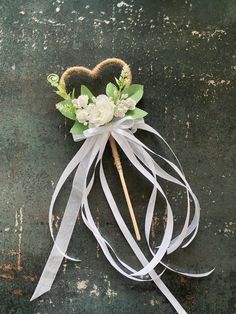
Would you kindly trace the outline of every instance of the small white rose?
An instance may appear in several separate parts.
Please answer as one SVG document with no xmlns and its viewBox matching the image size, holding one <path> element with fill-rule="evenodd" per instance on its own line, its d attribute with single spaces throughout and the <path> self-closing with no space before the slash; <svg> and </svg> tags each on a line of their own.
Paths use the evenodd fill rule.
<svg viewBox="0 0 236 314">
<path fill-rule="evenodd" d="M 89 110 L 85 109 L 80 109 L 76 111 L 76 118 L 79 122 L 84 124 L 87 123 L 88 119 L 89 121 Z"/>
<path fill-rule="evenodd" d="M 124 112 L 124 110 L 120 108 L 116 108 L 115 113 L 114 111 L 114 116 L 119 118 L 123 118 L 124 117 L 126 112 L 128 111 L 125 110 Z"/>
<path fill-rule="evenodd" d="M 91 108 L 89 118 L 89 127 L 97 127 L 105 124 L 109 122 L 113 119 L 114 112 L 114 108 L 115 106 L 113 101 L 105 95 L 101 95 L 97 96 L 94 102 L 94 104 Z"/>
<path fill-rule="evenodd" d="M 126 105 L 129 111 L 130 110 L 134 110 L 136 105 L 136 102 L 131 98 L 127 98 L 125 101 Z"/>
<path fill-rule="evenodd" d="M 86 95 L 80 95 L 78 98 L 73 100 L 73 102 L 74 106 L 78 109 L 86 108 L 86 107 L 88 104 L 88 96 Z"/>
<path fill-rule="evenodd" d="M 127 112 L 128 108 L 125 101 L 123 100 L 122 100 L 118 102 L 115 109 L 114 113 L 115 117 L 119 117 L 120 118 L 124 117 L 126 112 Z"/>
</svg>

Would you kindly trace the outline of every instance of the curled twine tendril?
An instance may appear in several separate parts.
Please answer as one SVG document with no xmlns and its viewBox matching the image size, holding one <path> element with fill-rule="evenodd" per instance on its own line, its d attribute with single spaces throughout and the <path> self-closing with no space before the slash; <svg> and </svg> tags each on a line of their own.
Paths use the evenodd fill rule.
<svg viewBox="0 0 236 314">
<path fill-rule="evenodd" d="M 54 73 L 50 74 L 47 76 L 47 78 L 48 82 L 52 85 L 51 86 L 57 87 L 59 84 L 59 76 L 56 74 L 52 74 Z"/>
</svg>

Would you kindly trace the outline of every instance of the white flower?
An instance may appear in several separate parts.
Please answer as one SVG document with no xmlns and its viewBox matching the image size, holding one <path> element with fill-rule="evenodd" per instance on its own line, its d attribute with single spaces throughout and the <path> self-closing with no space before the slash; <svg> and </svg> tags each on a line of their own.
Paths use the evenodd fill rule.
<svg viewBox="0 0 236 314">
<path fill-rule="evenodd" d="M 78 109 L 86 108 L 86 107 L 88 104 L 88 96 L 86 95 L 81 95 L 76 99 L 75 99 L 72 101 L 75 107 Z"/>
<path fill-rule="evenodd" d="M 121 109 L 122 108 L 117 108 L 115 111 L 114 116 L 118 118 L 123 118 L 125 115 L 126 112 L 128 112 Z"/>
<path fill-rule="evenodd" d="M 115 107 L 114 103 L 110 98 L 105 95 L 101 95 L 97 96 L 94 102 L 94 104 L 91 108 L 89 116 L 89 127 L 97 127 L 101 125 L 103 125 L 109 122 L 113 119 L 114 111 L 114 107 Z"/>
<path fill-rule="evenodd" d="M 86 109 L 79 109 L 81 110 L 77 110 L 76 113 L 76 118 L 80 123 L 87 124 L 87 122 L 89 119 L 89 115 L 90 111 L 89 113 L 90 110 Z"/>
<path fill-rule="evenodd" d="M 122 118 L 126 115 L 125 114 L 128 110 L 126 103 L 123 99 L 122 101 L 119 101 L 116 106 L 114 113 L 115 118 L 116 117 Z"/>
<path fill-rule="evenodd" d="M 131 98 L 127 98 L 125 101 L 126 105 L 129 111 L 130 110 L 134 110 L 136 105 L 136 102 Z"/>
<path fill-rule="evenodd" d="M 136 105 L 136 102 L 131 98 L 126 98 L 128 99 L 123 99 L 117 103 L 114 113 L 115 118 L 116 117 L 123 118 L 128 110 L 134 110 Z"/>
</svg>

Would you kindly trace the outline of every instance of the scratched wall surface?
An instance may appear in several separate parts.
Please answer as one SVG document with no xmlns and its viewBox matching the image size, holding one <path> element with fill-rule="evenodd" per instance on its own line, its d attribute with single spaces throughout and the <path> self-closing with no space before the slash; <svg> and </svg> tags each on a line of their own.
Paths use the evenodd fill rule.
<svg viewBox="0 0 236 314">
<path fill-rule="evenodd" d="M 173 147 L 184 166 L 185 172 L 201 202 L 202 214 L 199 233 L 191 247 L 168 258 L 169 264 L 186 271 L 208 270 L 215 265 L 217 270 L 207 279 L 191 279 L 166 272 L 162 279 L 189 313 L 236 313 L 235 296 L 235 208 L 234 176 L 235 168 L 235 93 L 236 53 L 235 49 L 236 19 L 236 4 L 233 0 L 137 1 L 95 1 L 57 0 L 27 1 L 0 0 L 0 62 L 1 72 L 0 95 L 0 167 L 1 171 L 0 182 L 0 243 L 1 247 L 0 264 L 0 313 L 126 313 L 174 313 L 173 309 L 152 283 L 139 284 L 121 277 L 107 262 L 92 236 L 79 217 L 70 248 L 71 255 L 80 257 L 82 261 L 78 263 L 64 261 L 51 291 L 34 302 L 29 301 L 51 249 L 52 245 L 47 223 L 48 207 L 53 190 L 61 172 L 77 150 L 80 145 L 74 143 L 68 133 L 70 125 L 56 111 L 54 105 L 57 100 L 46 80 L 46 75 L 52 72 L 60 74 L 69 66 L 81 64 L 92 67 L 106 57 L 121 57 L 131 65 L 135 82 L 142 82 L 145 86 L 145 94 L 141 106 L 150 113 L 146 121 L 160 131 Z M 91 197 L 96 221 L 106 236 L 130 263 L 136 263 L 118 231 L 97 182 Z M 143 217 L 150 187 L 135 171 L 126 160 L 122 158 L 132 199 L 135 205 L 138 219 L 143 235 Z M 109 148 L 104 155 L 109 180 L 129 227 L 132 229 L 120 188 L 118 179 L 111 160 Z M 69 183 L 64 189 L 58 202 L 54 219 L 55 231 L 59 225 L 69 188 Z M 164 224 L 160 203 L 160 214 L 155 216 L 152 232 L 152 242 L 156 230 Z M 175 217 L 180 226 L 184 214 L 180 210 Z M 159 145 L 140 135 L 157 149 Z"/>
</svg>

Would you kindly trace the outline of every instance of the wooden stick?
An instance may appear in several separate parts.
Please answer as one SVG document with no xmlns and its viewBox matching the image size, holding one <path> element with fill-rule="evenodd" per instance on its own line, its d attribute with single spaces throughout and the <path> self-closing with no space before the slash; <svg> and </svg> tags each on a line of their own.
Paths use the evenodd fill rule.
<svg viewBox="0 0 236 314">
<path fill-rule="evenodd" d="M 138 241 L 142 239 L 141 238 L 135 215 L 134 210 L 132 205 L 127 187 L 125 180 L 121 163 L 116 143 L 113 137 L 111 135 L 109 138 L 110 145 L 112 150 L 112 154 L 114 159 L 114 162 L 118 172 L 122 186 L 123 190 L 126 200 L 131 218 L 133 225 L 136 237 Z"/>
</svg>

